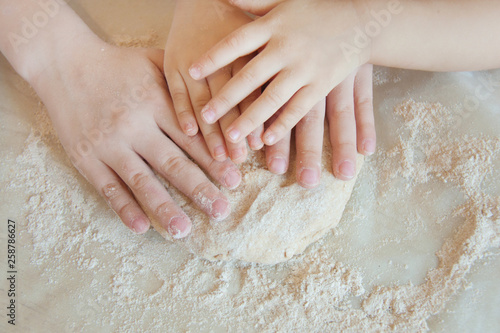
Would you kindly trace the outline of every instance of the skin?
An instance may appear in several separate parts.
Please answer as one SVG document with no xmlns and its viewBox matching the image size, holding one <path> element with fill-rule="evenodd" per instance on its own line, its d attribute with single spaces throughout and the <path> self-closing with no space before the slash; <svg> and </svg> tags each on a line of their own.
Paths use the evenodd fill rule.
<svg viewBox="0 0 500 333">
<path fill-rule="evenodd" d="M 248 63 L 251 57 L 247 56 L 239 59 L 202 80 L 197 82 L 189 76 L 188 69 L 190 64 L 224 37 L 252 20 L 240 10 L 217 0 L 177 1 L 174 18 L 167 43 L 164 63 L 165 73 L 180 125 L 186 134 L 191 134 L 187 129 L 199 125 L 214 159 L 225 159 L 225 155 L 217 156 L 215 149 L 224 144 L 220 129 L 224 132 L 233 121 L 252 104 L 259 95 L 260 87 L 238 105 L 234 107 L 216 123 L 208 124 L 201 120 L 200 112 L 205 102 L 223 86 Z M 356 127 L 354 116 L 344 120 L 341 111 L 358 109 L 358 102 L 354 103 L 354 79 L 356 72 L 328 96 L 328 115 L 343 120 L 338 122 L 332 122 L 330 127 L 331 141 L 337 149 L 334 154 L 334 173 L 339 179 L 350 180 L 355 173 L 356 145 L 356 137 L 342 137 L 341 125 L 349 124 Z M 296 179 L 304 188 L 312 188 L 319 185 L 325 112 L 325 100 L 314 107 L 297 125 L 295 134 L 298 165 Z M 356 90 L 362 96 L 368 107 L 368 114 L 360 113 L 357 122 L 359 128 L 358 142 L 373 141 L 373 147 L 369 152 L 360 147 L 359 152 L 368 155 L 374 152 L 375 134 L 373 122 L 373 110 L 371 106 L 371 67 L 359 75 L 367 84 Z M 266 157 L 268 168 L 272 173 L 283 174 L 288 170 L 289 162 L 291 131 L 276 145 L 266 147 Z M 245 142 L 232 143 L 226 139 L 226 143 L 231 159 L 238 164 L 246 159 Z M 248 136 L 249 147 L 253 149 L 259 149 L 264 145 L 260 138 L 264 127 L 260 127 Z M 365 124 L 371 123 L 371 129 Z M 199 31 L 210 31 L 205 34 Z"/>
<path fill-rule="evenodd" d="M 247 136 L 254 128 L 270 118 L 279 109 L 285 106 L 281 113 L 267 129 L 263 137 L 264 144 L 272 145 L 285 136 L 312 107 L 359 66 L 361 61 L 350 65 L 336 45 L 335 34 L 341 35 L 353 29 L 359 22 L 356 9 L 351 2 L 320 1 L 305 2 L 301 0 L 288 0 L 279 2 L 262 17 L 232 33 L 203 56 L 190 69 L 190 74 L 197 79 L 201 79 L 223 64 L 230 63 L 241 56 L 259 49 L 260 53 L 241 70 L 202 110 L 205 120 L 216 119 L 227 112 L 228 108 L 237 103 L 256 87 L 270 81 L 265 91 L 228 129 L 226 134 L 234 143 Z M 332 21 L 331 12 L 337 9 L 345 14 Z"/>
<path fill-rule="evenodd" d="M 296 158 L 297 167 L 296 178 L 299 184 L 306 188 L 313 188 L 319 185 L 321 173 L 321 161 L 323 145 L 323 132 L 325 128 L 325 114 L 326 118 L 329 139 L 333 149 L 332 154 L 332 162 L 333 172 L 336 177 L 343 180 L 351 180 L 355 174 L 356 151 L 366 156 L 373 154 L 376 144 L 376 136 L 373 111 L 372 70 L 372 65 L 364 65 L 353 73 L 330 93 L 325 100 L 320 102 L 303 118 L 299 122 L 295 128 Z M 266 146 L 266 159 L 269 170 L 277 174 L 281 174 L 287 171 L 289 165 L 290 143 L 291 135 L 286 135 L 283 139 L 271 146 Z M 354 129 L 351 131 L 343 131 L 344 128 Z M 272 117 L 269 122 L 273 121 Z"/>
<path fill-rule="evenodd" d="M 265 145 L 272 145 L 287 137 L 289 130 L 297 124 L 316 103 L 328 95 L 333 104 L 337 104 L 329 92 L 335 88 L 335 95 L 342 95 L 348 90 L 336 88 L 346 79 L 352 82 L 352 71 L 367 63 L 392 67 L 437 71 L 479 70 L 500 67 L 500 45 L 491 27 L 498 27 L 497 14 L 500 10 L 500 2 L 491 0 L 469 1 L 436 1 L 358 0 L 346 1 L 310 0 L 230 0 L 233 5 L 263 16 L 232 33 L 193 63 L 189 74 L 195 79 L 201 79 L 242 56 L 259 50 L 259 54 L 225 85 L 207 104 L 202 111 L 203 118 L 209 123 L 215 121 L 257 87 L 269 81 L 267 88 L 248 110 L 232 123 L 224 135 L 235 143 L 241 140 L 257 126 L 267 121 L 268 125 L 263 137 Z M 361 139 L 357 131 L 372 121 L 365 111 L 366 107 L 354 108 L 337 105 L 336 110 L 348 110 L 352 115 L 342 111 L 332 115 L 342 122 L 346 121 L 347 126 L 337 125 L 338 141 L 332 140 L 334 151 L 342 155 L 346 148 L 341 146 L 346 142 L 352 146 L 353 137 L 358 137 L 356 145 L 366 152 L 373 150 L 375 143 L 371 138 Z M 345 153 L 347 164 L 337 163 L 337 172 L 346 175 L 352 174 L 352 148 L 350 153 Z M 360 32 L 365 34 L 374 24 L 381 28 L 356 47 Z M 390 18 L 381 24 L 377 20 L 381 13 L 390 13 Z M 354 95 L 359 105 L 366 105 L 365 101 Z M 351 121 L 356 118 L 356 127 Z M 345 157 L 335 157 L 339 161 Z M 351 46 L 346 52 L 346 45 Z M 354 84 L 361 81 L 354 79 Z"/>
<path fill-rule="evenodd" d="M 204 102 L 220 89 L 235 74 L 248 63 L 251 58 L 243 57 L 216 72 L 198 83 L 189 76 L 188 67 L 194 60 L 223 38 L 240 27 L 253 21 L 241 11 L 216 0 L 193 0 L 189 1 L 178 1 L 168 41 L 166 46 L 165 73 L 181 127 L 189 135 L 187 128 L 193 128 L 197 122 L 201 128 L 213 157 L 217 159 L 225 156 L 216 157 L 215 148 L 224 140 L 219 135 L 219 127 L 224 132 L 230 123 L 251 105 L 259 95 L 259 88 L 238 105 L 234 107 L 218 122 L 209 125 L 200 119 L 200 112 Z M 375 146 L 375 131 L 373 121 L 373 109 L 371 105 L 371 66 L 359 75 L 357 70 L 328 97 L 328 118 L 338 118 L 342 121 L 329 123 L 331 143 L 335 143 L 333 172 L 339 179 L 350 180 L 355 173 L 356 141 L 360 142 L 358 152 L 367 155 L 373 153 Z M 304 188 L 312 188 L 319 185 L 325 112 L 325 100 L 315 106 L 297 125 L 295 134 L 298 165 L 296 179 Z M 288 170 L 289 162 L 291 132 L 289 131 L 283 140 L 274 145 L 266 147 L 266 156 L 268 168 L 272 173 L 283 174 Z M 244 148 L 244 142 L 234 143 L 226 139 L 229 155 L 235 163 L 242 162 L 246 156 L 231 152 Z M 260 139 L 264 128 L 260 127 L 248 136 L 249 146 L 253 149 L 259 149 L 264 145 Z M 357 137 L 344 137 L 340 125 L 351 125 L 359 129 Z M 355 110 L 363 110 L 368 108 L 368 112 L 359 112 L 357 118 L 341 116 L 348 110 Z M 354 89 L 354 76 L 362 77 L 362 89 Z M 358 107 L 360 97 L 364 100 L 366 107 Z M 372 142 L 368 150 L 364 149 L 363 142 Z M 210 34 L 200 34 L 199 31 L 210 31 Z M 353 91 L 357 92 L 356 100 Z M 206 131 L 202 129 L 210 125 Z"/>
<path fill-rule="evenodd" d="M 123 49 L 108 44 L 99 39 L 66 4 L 60 4 L 57 13 L 36 35 L 16 47 L 9 38 L 9 33 L 21 33 L 21 17 L 31 17 L 41 9 L 36 1 L 0 1 L 0 49 L 20 75 L 32 85 L 44 103 L 63 146 L 77 169 L 99 192 L 119 216 L 125 225 L 137 233 L 144 233 L 151 227 L 148 215 L 155 219 L 175 238 L 181 238 L 189 234 L 192 224 L 189 218 L 172 199 L 153 171 L 157 172 L 192 200 L 215 220 L 223 220 L 230 212 L 229 201 L 208 178 L 200 168 L 204 168 L 213 179 L 229 189 L 238 186 L 242 175 L 231 161 L 219 162 L 212 158 L 200 134 L 190 137 L 185 135 L 179 127 L 163 74 L 164 51 L 152 49 Z M 200 167 L 191 162 L 182 150 L 191 156 Z"/>
<path fill-rule="evenodd" d="M 68 6 L 60 5 L 57 13 L 43 29 L 26 43 L 15 45 L 6 33 L 0 39 L 0 49 L 22 77 L 32 85 L 45 104 L 62 143 L 75 166 L 99 192 L 120 217 L 126 226 L 138 234 L 148 230 L 150 225 L 148 215 L 156 219 L 175 238 L 185 237 L 191 230 L 191 221 L 173 201 L 152 170 L 156 171 L 196 203 L 215 220 L 223 220 L 229 213 L 228 201 L 197 166 L 188 159 L 183 150 L 216 181 L 228 188 L 235 188 L 241 180 L 241 174 L 230 161 L 218 162 L 213 159 L 201 133 L 187 137 L 179 126 L 163 75 L 163 63 L 168 63 L 162 51 L 150 49 L 124 49 L 106 44 L 93 34 Z M 325 105 L 322 101 L 296 127 L 298 167 L 297 179 L 302 186 L 312 188 L 319 182 L 319 164 L 321 155 Z M 20 18 L 32 16 L 41 10 L 36 2 L 26 0 L 15 3 L 0 1 L 2 12 L 1 31 L 19 33 Z M 288 167 L 289 141 L 283 140 L 278 144 L 268 148 L 267 155 L 269 169 L 276 173 L 284 173 Z M 335 103 L 355 105 L 352 94 L 346 93 L 333 96 L 327 107 L 327 114 L 336 112 Z M 240 104 L 241 110 L 246 110 L 253 99 L 245 99 Z M 371 69 L 361 76 L 371 83 Z M 231 68 L 235 74 L 244 66 L 244 62 Z M 357 88 L 346 80 L 346 92 Z"/>
<path fill-rule="evenodd" d="M 165 75 L 174 104 L 176 113 L 181 127 L 187 135 L 195 135 L 198 131 L 198 126 L 214 159 L 223 161 L 229 156 L 234 163 L 241 163 L 246 159 L 247 149 L 245 140 L 236 143 L 226 140 L 222 134 L 233 121 L 257 98 L 260 89 L 256 88 L 254 92 L 239 105 L 235 105 L 217 122 L 210 124 L 201 121 L 201 110 L 208 100 L 222 88 L 252 57 L 244 57 L 210 75 L 204 80 L 196 81 L 190 77 L 188 71 L 190 64 L 207 51 L 219 41 L 238 28 L 252 21 L 244 12 L 218 0 L 192 0 L 188 1 L 177 1 L 174 17 L 165 49 L 165 58 L 164 63 Z M 262 148 L 263 144 L 260 138 L 263 131 L 263 125 L 249 135 L 248 140 L 250 148 L 256 150 Z"/>
</svg>

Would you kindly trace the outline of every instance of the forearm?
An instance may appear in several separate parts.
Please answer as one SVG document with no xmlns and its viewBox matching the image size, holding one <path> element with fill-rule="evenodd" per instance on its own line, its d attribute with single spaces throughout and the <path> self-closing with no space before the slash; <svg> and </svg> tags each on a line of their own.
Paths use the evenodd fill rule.
<svg viewBox="0 0 500 333">
<path fill-rule="evenodd" d="M 433 1 L 397 0 L 382 0 L 378 1 L 364 1 L 364 16 L 362 20 L 362 29 L 366 34 L 368 25 L 379 25 L 380 32 L 371 37 L 371 53 L 370 62 L 377 65 L 421 70 L 440 71 L 482 70 L 500 67 L 500 41 L 498 35 L 500 28 L 500 21 L 498 17 L 500 10 L 500 2 L 493 0 L 437 0 Z M 384 22 L 373 13 L 390 12 L 390 19 Z"/>
<path fill-rule="evenodd" d="M 70 46 L 75 46 L 79 41 L 80 45 L 89 39 L 97 38 L 86 25 L 63 0 L 0 0 L 0 50 L 19 74 L 31 84 L 43 70 L 50 66 L 59 55 L 64 55 Z"/>
</svg>

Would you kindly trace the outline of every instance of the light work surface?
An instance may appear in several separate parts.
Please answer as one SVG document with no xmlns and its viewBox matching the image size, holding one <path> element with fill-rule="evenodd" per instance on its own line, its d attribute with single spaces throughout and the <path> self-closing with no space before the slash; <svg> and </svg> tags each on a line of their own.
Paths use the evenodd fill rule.
<svg viewBox="0 0 500 333">
<path fill-rule="evenodd" d="M 375 109 L 379 147 L 375 155 L 367 159 L 340 225 L 299 256 L 286 263 L 270 266 L 206 261 L 195 257 L 174 244 L 167 243 L 153 229 L 143 236 L 134 235 L 126 229 L 97 193 L 74 169 L 55 138 L 38 99 L 4 59 L 0 57 L 0 173 L 0 243 L 2 260 L 0 332 L 127 332 L 146 331 L 201 332 L 334 331 L 376 331 L 497 332 L 500 326 L 500 243 L 500 72 L 470 73 L 431 73 L 375 68 L 374 79 Z M 97 33 L 109 40 L 137 39 L 164 45 L 172 17 L 173 1 L 72 1 L 72 6 Z M 7 219 L 16 220 L 16 327 L 7 324 L 6 308 L 8 304 Z"/>
</svg>

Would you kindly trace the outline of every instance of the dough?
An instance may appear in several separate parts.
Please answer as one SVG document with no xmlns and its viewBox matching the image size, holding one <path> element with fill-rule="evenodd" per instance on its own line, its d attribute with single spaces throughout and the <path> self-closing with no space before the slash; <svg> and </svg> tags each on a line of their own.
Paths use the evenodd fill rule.
<svg viewBox="0 0 500 333">
<path fill-rule="evenodd" d="M 242 183 L 236 190 L 221 189 L 231 202 L 232 214 L 222 222 L 213 222 L 183 195 L 171 186 L 168 191 L 193 221 L 192 233 L 187 237 L 175 242 L 197 255 L 210 260 L 227 260 L 238 259 L 243 261 L 272 264 L 288 260 L 294 255 L 303 252 L 307 246 L 316 241 L 339 223 L 346 204 L 350 198 L 357 175 L 353 180 L 346 182 L 336 179 L 331 173 L 331 153 L 330 144 L 325 140 L 322 167 L 321 185 L 312 190 L 305 190 L 296 183 L 295 168 L 290 168 L 286 175 L 278 176 L 273 174 L 266 169 L 264 152 L 260 151 L 250 153 L 249 159 L 239 167 L 244 177 Z M 168 233 L 153 221 L 153 226 L 165 239 L 172 240 Z M 357 155 L 357 174 L 363 163 L 363 156 Z M 289 165 L 295 166 L 294 155 Z"/>
</svg>

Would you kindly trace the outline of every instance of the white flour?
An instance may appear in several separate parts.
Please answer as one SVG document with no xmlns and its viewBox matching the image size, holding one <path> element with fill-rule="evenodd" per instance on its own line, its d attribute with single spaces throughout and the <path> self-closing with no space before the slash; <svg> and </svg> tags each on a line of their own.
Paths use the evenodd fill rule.
<svg viewBox="0 0 500 333">
<path fill-rule="evenodd" d="M 370 286 L 363 273 L 363 268 L 337 261 L 327 243 L 343 241 L 334 232 L 307 249 L 305 253 L 285 263 L 271 266 L 206 261 L 193 256 L 174 244 L 168 244 L 153 230 L 144 236 L 136 236 L 126 229 L 98 195 L 74 169 L 58 143 L 42 108 L 38 109 L 32 133 L 26 141 L 24 152 L 17 157 L 17 169 L 12 171 L 10 188 L 27 191 L 26 222 L 20 229 L 20 240 L 28 246 L 31 266 L 40 279 L 47 282 L 47 298 L 29 299 L 35 306 L 48 311 L 55 326 L 69 331 L 163 331 L 250 331 L 261 332 L 284 331 L 399 331 L 426 331 L 429 317 L 444 310 L 451 296 L 467 287 L 467 274 L 476 261 L 492 254 L 493 249 L 500 247 L 500 198 L 490 195 L 485 182 L 491 175 L 494 163 L 498 163 L 500 144 L 499 138 L 469 136 L 454 138 L 452 128 L 446 128 L 446 120 L 453 117 L 452 112 L 439 104 L 419 103 L 410 100 L 395 108 L 395 116 L 402 117 L 404 123 L 397 131 L 399 137 L 391 149 L 381 151 L 366 163 L 358 182 L 363 182 L 363 173 L 376 173 L 378 181 L 374 184 L 377 199 L 364 205 L 383 205 L 395 179 L 406 184 L 406 190 L 397 192 L 399 198 L 409 197 L 422 186 L 435 182 L 445 183 L 456 191 L 459 198 L 452 214 L 435 217 L 435 224 L 444 225 L 454 222 L 458 225 L 437 251 L 437 266 L 428 270 L 422 284 L 403 283 Z M 362 203 L 355 198 L 340 224 L 349 224 L 354 218 L 371 219 L 355 208 Z M 401 217 L 401 225 L 409 230 L 421 222 L 410 213 Z M 405 233 L 399 238 L 386 238 L 386 242 L 404 241 Z M 369 254 L 376 244 L 366 244 L 365 253 Z M 30 286 L 24 285 L 24 290 L 29 293 Z M 55 301 L 48 295 L 57 295 Z"/>
</svg>

